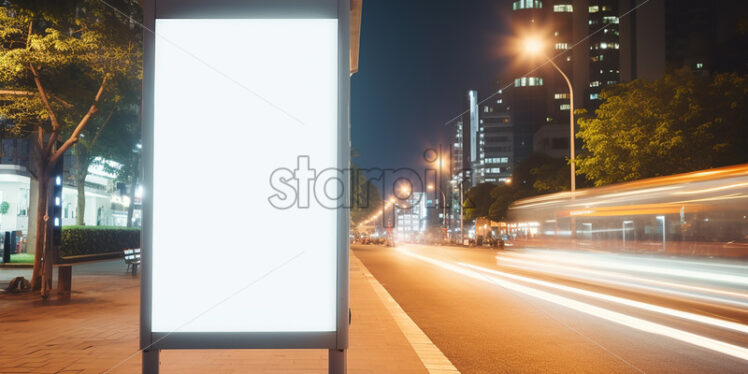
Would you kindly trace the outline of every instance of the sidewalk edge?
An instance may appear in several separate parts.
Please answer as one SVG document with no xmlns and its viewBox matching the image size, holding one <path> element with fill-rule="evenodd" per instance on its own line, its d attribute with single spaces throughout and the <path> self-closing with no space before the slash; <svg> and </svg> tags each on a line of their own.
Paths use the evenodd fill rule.
<svg viewBox="0 0 748 374">
<path fill-rule="evenodd" d="M 376 279 L 361 261 L 351 252 L 351 259 L 357 261 L 369 283 L 396 323 L 405 337 L 427 370 L 431 374 L 461 374 L 450 361 L 406 313 L 388 292 Z"/>
</svg>

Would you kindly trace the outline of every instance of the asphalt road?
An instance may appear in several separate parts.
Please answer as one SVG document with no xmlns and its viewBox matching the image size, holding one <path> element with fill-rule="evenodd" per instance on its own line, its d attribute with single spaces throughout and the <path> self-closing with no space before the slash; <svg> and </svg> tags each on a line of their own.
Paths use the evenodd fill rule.
<svg viewBox="0 0 748 374">
<path fill-rule="evenodd" d="M 462 373 L 586 372 L 597 373 L 748 373 L 748 263 L 736 262 L 548 251 L 501 251 L 488 249 L 429 246 L 403 244 L 393 247 L 352 245 L 353 251 L 407 313 Z"/>
</svg>

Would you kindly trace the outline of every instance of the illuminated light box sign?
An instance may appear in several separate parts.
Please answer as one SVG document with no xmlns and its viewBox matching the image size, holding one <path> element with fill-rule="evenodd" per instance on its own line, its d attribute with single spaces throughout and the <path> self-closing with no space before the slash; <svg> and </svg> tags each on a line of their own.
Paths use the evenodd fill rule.
<svg viewBox="0 0 748 374">
<path fill-rule="evenodd" d="M 348 261 L 347 234 L 348 212 L 341 208 L 348 182 L 339 171 L 347 168 L 349 151 L 348 130 L 348 1 L 306 0 L 301 8 L 299 0 L 259 1 L 162 1 L 146 3 L 145 21 L 156 34 L 146 35 L 144 81 L 144 154 L 145 176 L 141 326 L 141 347 L 149 350 L 189 348 L 320 348 L 340 350 L 347 347 L 348 301 L 347 271 Z"/>
</svg>

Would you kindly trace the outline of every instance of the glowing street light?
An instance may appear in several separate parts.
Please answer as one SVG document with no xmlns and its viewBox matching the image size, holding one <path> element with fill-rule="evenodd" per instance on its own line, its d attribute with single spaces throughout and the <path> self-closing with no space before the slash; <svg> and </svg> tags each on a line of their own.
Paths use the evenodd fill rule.
<svg viewBox="0 0 748 374">
<path fill-rule="evenodd" d="M 525 39 L 523 44 L 524 48 L 527 53 L 532 55 L 536 55 L 542 52 L 543 44 L 539 39 L 533 37 L 529 37 Z"/>
</svg>

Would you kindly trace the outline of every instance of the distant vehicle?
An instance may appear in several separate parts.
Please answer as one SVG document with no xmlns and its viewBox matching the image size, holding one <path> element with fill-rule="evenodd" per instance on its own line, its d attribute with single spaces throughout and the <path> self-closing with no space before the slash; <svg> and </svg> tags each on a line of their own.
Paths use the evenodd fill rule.
<svg viewBox="0 0 748 374">
<path fill-rule="evenodd" d="M 567 192 L 544 195 L 517 201 L 509 209 L 511 232 L 513 245 L 552 248 L 661 253 L 666 254 L 748 258 L 748 164 L 734 166 L 642 180 L 603 187 L 577 190 L 574 196 Z"/>
</svg>

